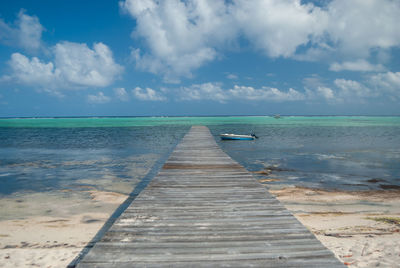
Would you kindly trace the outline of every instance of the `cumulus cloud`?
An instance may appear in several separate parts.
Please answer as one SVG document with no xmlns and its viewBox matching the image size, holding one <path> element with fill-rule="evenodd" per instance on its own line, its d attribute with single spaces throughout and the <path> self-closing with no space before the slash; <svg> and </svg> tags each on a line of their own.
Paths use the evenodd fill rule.
<svg viewBox="0 0 400 268">
<path fill-rule="evenodd" d="M 325 101 L 329 103 L 345 103 L 352 103 L 363 102 L 368 98 L 375 97 L 379 95 L 376 91 L 372 90 L 366 83 L 362 83 L 357 81 L 345 79 L 336 79 L 332 82 L 328 83 L 323 82 L 317 77 L 314 78 L 310 78 L 304 81 L 305 85 L 305 91 L 306 99 L 316 101 L 320 100 Z"/>
<path fill-rule="evenodd" d="M 352 98 L 357 98 L 359 99 L 371 97 L 376 95 L 370 88 L 359 82 L 358 81 L 342 79 L 335 79 L 334 82 L 335 86 L 337 87 L 339 91 L 338 94 L 341 99 L 348 101 L 352 101 Z"/>
<path fill-rule="evenodd" d="M 400 72 L 384 72 L 367 76 L 361 81 L 357 81 L 343 78 L 335 79 L 331 82 L 318 76 L 313 76 L 303 79 L 305 93 L 306 99 L 315 100 L 325 100 L 331 103 L 340 102 L 354 103 L 355 102 L 365 102 L 366 100 L 378 97 L 393 100 L 400 98 Z"/>
<path fill-rule="evenodd" d="M 166 77 L 183 76 L 190 76 L 192 70 L 198 68 L 206 63 L 216 59 L 218 47 L 228 42 L 234 35 L 235 30 L 231 25 L 232 18 L 227 14 L 228 6 L 222 1 L 207 0 L 205 1 L 181 1 L 177 0 L 167 1 L 161 1 L 143 0 L 141 1 L 129 0 L 120 3 L 122 10 L 130 14 L 136 21 L 136 28 L 132 36 L 143 38 L 149 48 L 149 52 L 139 56 L 137 49 L 134 54 L 136 61 L 137 67 L 154 73 L 163 73 Z"/>
<path fill-rule="evenodd" d="M 257 0 L 253 1 L 241 0 L 236 0 L 235 4 L 232 12 L 238 27 L 253 45 L 258 49 L 264 51 L 269 57 L 288 57 L 293 56 L 299 46 L 308 44 L 313 38 L 322 34 L 328 23 L 327 19 L 327 14 L 318 7 L 311 4 L 302 4 L 300 0 Z"/>
<path fill-rule="evenodd" d="M 0 78 L 1 82 L 14 82 L 40 88 L 41 90 L 61 97 L 60 89 L 75 89 L 91 87 L 104 87 L 110 85 L 121 73 L 124 69 L 119 64 L 115 63 L 112 53 L 108 46 L 102 43 L 95 43 L 91 49 L 85 43 L 60 42 L 54 46 L 46 49 L 48 60 L 43 60 L 38 57 L 31 57 L 26 56 L 21 53 L 13 53 L 8 63 L 11 73 L 5 74 Z M 12 24 L 8 24 L 0 19 L 0 42 L 7 45 L 19 47 L 24 49 L 28 52 L 35 52 L 43 46 L 41 36 L 44 29 L 36 16 L 27 15 L 23 9 L 18 14 L 16 21 Z"/>
<path fill-rule="evenodd" d="M 87 101 L 92 104 L 103 104 L 108 103 L 111 99 L 111 98 L 103 94 L 105 93 L 99 91 L 97 95 L 88 95 L 87 97 Z"/>
<path fill-rule="evenodd" d="M 55 65 L 60 72 L 62 77 L 71 84 L 79 86 L 88 86 L 103 87 L 111 84 L 114 80 L 122 71 L 122 67 L 114 62 L 113 56 L 111 51 L 107 46 L 102 43 L 95 43 L 92 50 L 86 44 L 67 42 L 57 43 L 54 49 L 55 59 Z"/>
<path fill-rule="evenodd" d="M 370 82 L 371 86 L 378 90 L 389 93 L 392 97 L 397 98 L 395 97 L 400 98 L 400 72 L 385 72 L 387 73 L 382 73 L 374 75 L 369 79 L 369 84 Z"/>
<path fill-rule="evenodd" d="M 150 88 L 147 88 L 143 89 L 139 87 L 136 87 L 136 88 L 132 90 L 132 92 L 135 97 L 136 98 L 140 100 L 147 101 L 166 101 L 167 99 L 163 94 L 154 90 Z"/>
<path fill-rule="evenodd" d="M 40 24 L 39 19 L 35 16 L 31 16 L 26 14 L 24 10 L 21 10 L 18 14 L 17 18 L 13 26 L 12 24 L 8 24 L 1 19 L 0 20 L 0 42 L 7 45 L 19 47 L 29 51 L 34 51 L 39 49 L 42 45 L 41 37 L 44 30 L 44 27 Z"/>
<path fill-rule="evenodd" d="M 34 86 L 44 87 L 48 89 L 57 89 L 95 87 L 104 87 L 110 85 L 123 70 L 121 66 L 115 63 L 110 49 L 105 45 L 101 43 L 95 43 L 93 49 L 88 48 L 86 44 L 73 43 L 69 42 L 63 42 L 57 44 L 52 50 L 55 58 L 54 62 L 47 62 L 42 61 L 36 57 L 29 58 L 19 53 L 14 53 L 8 63 L 11 68 L 12 72 L 8 77 L 19 83 Z"/>
<path fill-rule="evenodd" d="M 303 94 L 291 88 L 286 92 L 280 90 L 276 88 L 266 87 L 261 87 L 260 89 L 256 89 L 252 87 L 244 86 L 239 86 L 235 85 L 234 88 L 228 91 L 233 98 L 251 100 L 255 100 L 278 101 L 276 102 L 285 101 L 295 101 L 302 100 L 306 97 Z"/>
<path fill-rule="evenodd" d="M 367 1 L 361 0 L 346 1 L 338 0 L 334 0 L 327 5 L 327 13 L 329 17 L 329 23 L 326 31 L 329 35 L 330 39 L 334 42 L 338 50 L 346 56 L 368 57 L 372 49 L 385 49 L 400 45 L 400 33 L 397 26 L 400 22 L 400 2 L 391 0 L 371 0 Z"/>
<path fill-rule="evenodd" d="M 367 77 L 364 81 L 360 82 L 352 80 L 340 79 L 335 79 L 334 84 L 337 88 L 337 93 L 338 99 L 345 101 L 354 101 L 358 99 L 363 99 L 381 97 L 392 100 L 397 101 L 400 99 L 400 72 L 384 72 Z"/>
<path fill-rule="evenodd" d="M 325 99 L 327 100 L 331 100 L 335 99 L 334 93 L 332 89 L 328 87 L 320 86 L 316 89 L 317 94 L 321 96 Z"/>
<path fill-rule="evenodd" d="M 127 101 L 129 100 L 129 96 L 126 90 L 124 89 L 126 88 L 115 88 L 113 89 L 114 93 L 114 96 L 115 94 L 116 98 L 122 101 Z"/>
<path fill-rule="evenodd" d="M 136 28 L 131 36 L 145 40 L 146 48 L 141 51 L 136 49 L 133 55 L 138 68 L 166 76 L 190 76 L 192 71 L 218 58 L 225 48 L 242 43 L 244 39 L 246 44 L 272 58 L 281 57 L 305 60 L 323 60 L 328 62 L 332 70 L 373 71 L 383 71 L 383 65 L 371 65 L 367 60 L 372 57 L 381 60 L 381 55 L 386 55 L 391 48 L 400 46 L 400 32 L 397 28 L 400 23 L 400 2 L 391 0 L 364 0 L 344 1 L 340 0 L 324 1 L 315 4 L 311 1 L 291 0 L 235 0 L 231 1 L 217 0 L 160 1 L 150 0 L 126 0 L 120 3 L 121 9 L 131 15 L 136 21 Z"/>
<path fill-rule="evenodd" d="M 266 87 L 262 87 L 258 89 L 247 86 L 240 86 L 236 85 L 231 89 L 223 90 L 221 83 L 205 83 L 203 84 L 195 84 L 188 87 L 182 87 L 178 90 L 179 100 L 211 100 L 223 102 L 230 100 L 239 100 L 262 101 L 280 102 L 281 101 L 295 101 L 302 100 L 306 97 L 301 93 L 291 88 L 286 92 L 276 88 Z"/>
<path fill-rule="evenodd" d="M 314 74 L 314 75 L 304 78 L 303 81 L 306 99 L 311 100 L 324 100 L 330 102 L 335 102 L 338 100 L 337 97 L 336 90 L 334 90 L 332 85 L 327 85 L 325 80 L 318 75 Z"/>
<path fill-rule="evenodd" d="M 53 87 L 53 86 L 57 81 L 60 77 L 60 72 L 56 70 L 52 62 L 43 62 L 36 57 L 29 58 L 19 53 L 13 53 L 9 62 L 10 67 L 13 71 L 12 78 L 23 84 L 36 85 Z"/>
<path fill-rule="evenodd" d="M 331 64 L 329 69 L 332 71 L 337 71 L 335 72 L 344 71 L 351 71 L 372 72 L 380 72 L 386 69 L 384 67 L 382 64 L 375 64 L 377 65 L 372 64 L 365 60 L 361 59 L 354 61 L 348 61 L 341 63 L 339 63 L 335 62 Z"/>
<path fill-rule="evenodd" d="M 222 83 L 212 82 L 183 86 L 169 91 L 173 94 L 169 97 L 178 101 L 215 101 L 225 103 L 232 101 L 242 101 L 255 102 L 262 101 L 267 103 L 276 102 L 283 102 L 310 101 L 325 102 L 329 104 L 346 103 L 364 103 L 368 100 L 378 97 L 388 98 L 394 100 L 400 99 L 400 73 L 387 72 L 373 75 L 361 82 L 348 79 L 336 79 L 331 82 L 316 75 L 304 79 L 304 88 L 298 90 L 291 88 L 287 90 L 283 90 L 273 87 L 265 86 L 259 87 L 236 85 L 230 88 L 224 88 Z M 142 100 L 151 100 L 158 101 L 167 99 L 164 95 L 150 88 L 143 89 L 138 87 L 132 91 L 136 98 Z"/>
<path fill-rule="evenodd" d="M 221 87 L 221 83 L 204 83 L 202 84 L 196 84 L 186 87 L 180 87 L 178 95 L 179 95 L 178 99 L 181 100 L 212 100 L 216 101 L 223 102 L 229 98 L 226 93 Z"/>
</svg>

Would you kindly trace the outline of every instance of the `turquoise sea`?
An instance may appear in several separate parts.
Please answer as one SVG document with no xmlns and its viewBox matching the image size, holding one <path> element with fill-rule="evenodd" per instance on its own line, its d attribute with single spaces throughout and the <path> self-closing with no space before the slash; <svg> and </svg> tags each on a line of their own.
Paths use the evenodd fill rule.
<svg viewBox="0 0 400 268">
<path fill-rule="evenodd" d="M 166 156 L 170 152 L 192 125 L 204 125 L 208 127 L 223 150 L 251 171 L 267 170 L 276 181 L 268 183 L 267 187 L 283 187 L 289 185 L 328 189 L 360 190 L 400 188 L 400 117 L 322 116 L 305 117 L 299 116 L 284 116 L 278 119 L 268 116 L 246 117 L 110 117 L 88 118 L 6 118 L 0 119 L 0 197 L 10 196 L 20 193 L 42 192 L 60 190 L 77 190 L 89 187 L 99 190 L 129 193 L 159 159 Z M 246 134 L 254 131 L 260 139 L 252 141 L 221 141 L 218 136 L 221 133 L 231 133 Z"/>
</svg>

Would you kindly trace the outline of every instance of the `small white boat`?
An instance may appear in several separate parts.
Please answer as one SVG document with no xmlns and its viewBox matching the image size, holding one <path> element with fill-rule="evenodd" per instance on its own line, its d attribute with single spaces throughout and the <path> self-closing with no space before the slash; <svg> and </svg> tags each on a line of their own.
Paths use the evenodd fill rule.
<svg viewBox="0 0 400 268">
<path fill-rule="evenodd" d="M 220 134 L 221 139 L 224 140 L 253 140 L 257 138 L 258 137 L 254 134 L 249 135 L 245 135 L 231 134 L 226 133 L 224 134 Z"/>
</svg>

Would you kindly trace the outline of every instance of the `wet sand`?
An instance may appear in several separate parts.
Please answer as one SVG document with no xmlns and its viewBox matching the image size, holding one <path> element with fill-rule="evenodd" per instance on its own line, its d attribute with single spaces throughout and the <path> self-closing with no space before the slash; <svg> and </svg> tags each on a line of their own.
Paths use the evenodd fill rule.
<svg viewBox="0 0 400 268">
<path fill-rule="evenodd" d="M 400 259 L 400 190 L 383 190 L 358 192 L 344 191 L 328 191 L 298 187 L 287 187 L 282 189 L 270 190 L 287 208 L 293 212 L 297 219 L 313 232 L 315 236 L 341 260 L 349 267 L 399 267 Z"/>
</svg>

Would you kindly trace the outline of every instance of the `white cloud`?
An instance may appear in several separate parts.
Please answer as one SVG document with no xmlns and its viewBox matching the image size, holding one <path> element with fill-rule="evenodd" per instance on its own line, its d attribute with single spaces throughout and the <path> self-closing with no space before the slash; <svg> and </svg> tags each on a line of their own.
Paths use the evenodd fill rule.
<svg viewBox="0 0 400 268">
<path fill-rule="evenodd" d="M 317 88 L 316 92 L 325 99 L 327 100 L 331 100 L 335 99 L 334 93 L 332 89 L 327 87 L 320 86 L 318 87 Z"/>
<path fill-rule="evenodd" d="M 54 53 L 55 61 L 46 63 L 35 57 L 29 58 L 19 53 L 14 53 L 8 63 L 12 71 L 11 75 L 7 75 L 8 80 L 14 80 L 19 83 L 33 86 L 37 86 L 55 90 L 64 89 L 71 89 L 90 87 L 104 87 L 110 85 L 123 70 L 121 66 L 115 63 L 110 49 L 105 45 L 101 43 L 95 43 L 93 49 L 88 48 L 86 44 L 73 43 L 69 42 L 63 42 L 57 44 L 52 50 Z"/>
<path fill-rule="evenodd" d="M 136 21 L 136 26 L 132 37 L 144 39 L 147 49 L 134 50 L 133 57 L 138 68 L 169 77 L 190 76 L 192 71 L 216 59 L 224 49 L 240 44 L 242 38 L 253 48 L 263 52 L 269 57 L 283 57 L 307 60 L 322 60 L 330 65 L 332 70 L 375 71 L 382 71 L 384 66 L 367 63 L 371 57 L 378 61 L 386 59 L 391 48 L 400 46 L 400 32 L 397 28 L 400 23 L 400 2 L 391 0 L 360 0 L 346 1 L 340 0 L 324 1 L 315 6 L 311 1 L 291 0 L 235 0 L 231 1 L 217 0 L 160 1 L 150 0 L 127 0 L 120 3 L 121 9 L 131 15 Z"/>
<path fill-rule="evenodd" d="M 96 104 L 103 104 L 108 103 L 111 99 L 110 97 L 106 96 L 105 96 L 103 92 L 98 92 L 98 94 L 96 95 L 89 95 L 87 96 L 87 100 L 89 103 Z"/>
<path fill-rule="evenodd" d="M 44 27 L 40 24 L 39 19 L 35 16 L 28 16 L 23 9 L 18 14 L 17 20 L 15 22 L 15 27 L 6 23 L 0 19 L 0 42 L 7 45 L 20 47 L 29 51 L 34 51 L 39 49 L 42 45 L 41 37 L 44 30 Z"/>
<path fill-rule="evenodd" d="M 400 45 L 400 31 L 397 30 L 400 23 L 400 2 L 391 0 L 355 0 L 351 1 L 335 0 L 328 4 L 327 8 L 327 12 L 329 16 L 329 24 L 326 30 L 330 38 L 335 44 L 337 48 L 344 56 L 357 57 L 362 57 L 366 58 L 370 55 L 371 49 L 385 49 Z"/>
<path fill-rule="evenodd" d="M 322 34 L 328 22 L 326 13 L 319 8 L 311 4 L 301 4 L 301 0 L 271 0 L 267 1 L 261 0 L 250 1 L 244 0 L 236 0 L 234 5 L 233 14 L 241 31 L 256 48 L 261 50 L 271 57 L 289 57 L 294 55 L 299 46 L 308 44 L 312 40 L 313 36 L 317 36 Z"/>
<path fill-rule="evenodd" d="M 165 96 L 159 92 L 156 91 L 150 88 L 147 88 L 143 89 L 139 87 L 136 87 L 136 88 L 132 90 L 133 95 L 138 99 L 140 100 L 147 101 L 165 101 L 167 100 Z"/>
<path fill-rule="evenodd" d="M 218 47 L 227 42 L 234 36 L 235 27 L 232 27 L 231 18 L 227 13 L 228 6 L 223 1 L 205 0 L 201 1 L 195 0 L 187 1 L 183 2 L 178 0 L 164 1 L 141 0 L 127 0 L 120 3 L 122 10 L 128 12 L 136 21 L 136 28 L 133 34 L 134 37 L 140 37 L 144 39 L 149 49 L 148 53 L 139 56 L 135 54 L 137 67 L 155 73 L 159 73 L 163 74 L 167 77 L 182 76 L 191 76 L 191 71 L 216 58 Z"/>
<path fill-rule="evenodd" d="M 366 98 L 371 97 L 377 95 L 372 90 L 363 84 L 359 82 L 351 80 L 341 79 L 335 79 L 334 82 L 335 86 L 339 89 L 338 94 L 341 99 L 345 101 L 354 101 L 361 98 Z"/>
<path fill-rule="evenodd" d="M 127 101 L 129 100 L 129 96 L 126 90 L 124 89 L 126 88 L 114 88 L 113 90 L 115 95 L 119 100 L 123 101 Z"/>
<path fill-rule="evenodd" d="M 365 102 L 366 99 L 377 96 L 371 89 L 364 84 L 353 80 L 340 79 L 336 79 L 328 85 L 322 81 L 320 77 L 311 77 L 304 80 L 305 99 L 315 101 L 325 101 L 330 104 L 345 103 L 360 103 Z"/>
<path fill-rule="evenodd" d="M 239 86 L 235 85 L 232 89 L 223 90 L 220 83 L 206 83 L 202 84 L 195 84 L 188 87 L 183 87 L 178 90 L 178 100 L 212 100 L 222 102 L 230 100 L 240 100 L 263 101 L 271 101 L 273 102 L 302 100 L 306 97 L 301 93 L 291 88 L 287 92 L 281 91 L 278 88 L 262 87 L 258 89 L 246 86 Z"/>
<path fill-rule="evenodd" d="M 309 59 L 321 59 L 332 53 L 337 58 L 349 59 L 360 58 L 364 60 L 371 56 L 371 52 L 389 49 L 400 45 L 400 32 L 397 27 L 400 23 L 400 2 L 391 0 L 355 0 L 349 1 L 337 0 L 321 2 L 320 8 L 310 2 L 306 3 L 299 0 L 258 0 L 254 1 L 238 0 L 234 3 L 237 20 L 242 22 L 243 32 L 256 47 L 265 51 L 272 57 L 296 57 L 297 49 L 308 44 L 312 46 L 306 50 Z"/>
<path fill-rule="evenodd" d="M 331 103 L 338 101 L 336 91 L 336 87 L 334 88 L 330 87 L 333 85 L 327 85 L 325 79 L 316 74 L 314 74 L 309 77 L 304 78 L 303 81 L 306 99 L 311 100 L 325 100 Z"/>
<path fill-rule="evenodd" d="M 102 87 L 110 85 L 114 80 L 122 71 L 122 67 L 114 62 L 113 56 L 111 51 L 107 46 L 102 43 L 96 43 L 93 45 L 93 49 L 88 48 L 86 44 L 67 42 L 57 43 L 54 49 L 55 59 L 55 64 L 61 75 L 68 83 L 78 86 L 89 86 Z"/>
<path fill-rule="evenodd" d="M 303 80 L 306 98 L 312 100 L 325 99 L 331 103 L 340 102 L 354 103 L 357 102 L 365 102 L 365 100 L 379 97 L 393 100 L 397 100 L 400 96 L 400 72 L 385 72 L 367 76 L 366 75 L 364 80 L 360 81 L 345 79 L 336 79 L 332 82 L 327 81 L 318 76 L 308 77 Z"/>
<path fill-rule="evenodd" d="M 30 58 L 20 53 L 13 53 L 8 63 L 10 67 L 11 73 L 3 75 L 0 79 L 1 82 L 14 82 L 40 88 L 41 90 L 57 96 L 63 96 L 59 91 L 63 89 L 76 89 L 90 87 L 104 87 L 110 85 L 119 75 L 124 70 L 121 66 L 115 62 L 111 51 L 107 46 L 102 43 L 95 43 L 91 49 L 85 44 L 69 42 L 60 42 L 48 50 L 46 55 L 50 58 L 47 62 L 36 57 Z M 8 45 L 20 47 L 30 52 L 36 51 L 42 47 L 41 35 L 44 29 L 36 16 L 30 16 L 26 14 L 24 10 L 21 10 L 16 21 L 11 26 L 0 19 L 0 42 Z"/>
<path fill-rule="evenodd" d="M 19 22 L 19 26 L 18 37 L 20 44 L 23 48 L 28 48 L 26 49 L 34 50 L 38 49 L 41 45 L 41 36 L 44 29 L 42 25 L 40 24 L 39 19 L 35 16 L 31 16 L 27 15 L 22 11 L 18 14 Z"/>
<path fill-rule="evenodd" d="M 65 96 L 62 92 L 56 89 L 46 88 L 44 88 L 40 89 L 44 92 L 48 93 L 49 95 L 59 98 L 64 98 Z"/>
<path fill-rule="evenodd" d="M 386 73 L 381 73 L 370 76 L 361 82 L 352 80 L 342 79 L 335 79 L 333 83 L 335 87 L 332 91 L 333 96 L 332 100 L 335 100 L 343 102 L 363 102 L 368 99 L 371 99 L 379 97 L 397 101 L 400 99 L 400 72 L 384 72 Z"/>
<path fill-rule="evenodd" d="M 400 97 L 400 72 L 386 72 L 388 73 L 382 73 L 372 76 L 369 80 L 370 85 L 375 88 L 375 90 L 386 92 L 389 94 L 393 97 Z"/>
<path fill-rule="evenodd" d="M 178 90 L 179 100 L 212 100 L 216 101 L 223 102 L 229 98 L 229 97 L 225 91 L 221 88 L 221 84 L 219 83 L 204 83 L 202 84 L 195 84 L 188 87 L 182 87 Z"/>
<path fill-rule="evenodd" d="M 301 60 L 317 60 L 328 62 L 340 60 L 346 64 L 330 63 L 332 70 L 339 69 L 357 71 L 382 71 L 384 66 L 367 64 L 367 59 L 374 58 L 382 63 L 388 60 L 388 50 L 394 47 L 400 47 L 400 32 L 396 29 L 400 22 L 400 2 L 391 0 L 354 0 L 350 1 L 336 0 L 323 2 L 321 11 L 324 18 L 322 25 L 323 31 L 319 33 L 314 31 L 310 38 L 312 46 L 301 53 L 293 55 L 294 58 Z"/>
<path fill-rule="evenodd" d="M 361 59 L 354 61 L 348 61 L 341 63 L 339 63 L 335 62 L 331 64 L 329 69 L 332 71 L 337 71 L 335 72 L 344 71 L 349 71 L 374 72 L 379 72 L 384 70 L 385 69 L 383 65 L 379 64 L 374 65 L 365 60 Z"/>
<path fill-rule="evenodd" d="M 226 78 L 234 80 L 238 79 L 238 76 L 234 74 L 227 74 Z"/>
<path fill-rule="evenodd" d="M 201 101 L 205 100 L 226 103 L 230 101 L 243 101 L 256 102 L 260 101 L 268 103 L 275 102 L 314 101 L 321 102 L 325 102 L 329 104 L 348 103 L 364 103 L 368 100 L 379 97 L 397 100 L 400 96 L 400 73 L 387 72 L 371 76 L 362 82 L 346 79 L 336 79 L 332 81 L 328 81 L 317 75 L 313 75 L 303 80 L 304 86 L 303 90 L 296 90 L 290 87 L 287 91 L 272 87 L 264 86 L 258 88 L 250 86 L 242 86 L 236 85 L 231 88 L 223 88 L 222 83 L 211 83 L 195 84 L 188 86 L 184 86 L 171 91 L 175 100 L 182 101 Z M 137 98 L 147 100 L 152 98 L 146 95 L 152 95 L 157 94 L 150 89 L 148 92 L 138 87 L 135 94 L 144 96 Z"/>
<path fill-rule="evenodd" d="M 229 90 L 229 94 L 234 98 L 239 99 L 254 100 L 277 101 L 277 102 L 284 101 L 295 101 L 302 100 L 306 97 L 301 93 L 291 88 L 287 92 L 281 91 L 277 88 L 265 87 L 261 87 L 260 89 L 256 89 L 252 87 L 244 86 L 239 86 L 235 85 L 234 88 Z"/>
<path fill-rule="evenodd" d="M 19 82 L 23 84 L 44 86 L 53 87 L 57 82 L 60 78 L 60 72 L 56 70 L 52 62 L 47 63 L 40 61 L 36 56 L 31 59 L 19 53 L 13 53 L 9 62 L 10 67 L 12 68 L 13 72 L 11 79 L 13 78 Z"/>
</svg>

